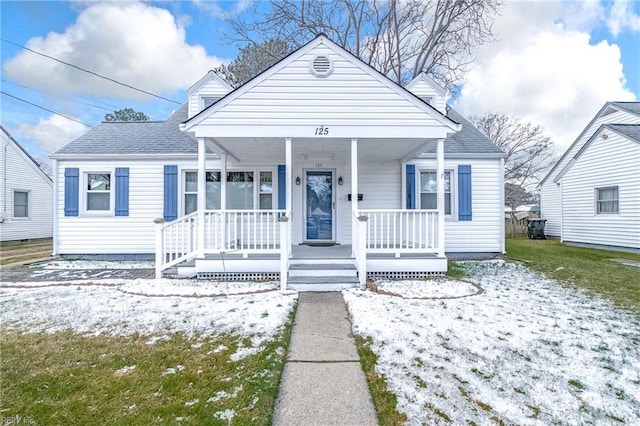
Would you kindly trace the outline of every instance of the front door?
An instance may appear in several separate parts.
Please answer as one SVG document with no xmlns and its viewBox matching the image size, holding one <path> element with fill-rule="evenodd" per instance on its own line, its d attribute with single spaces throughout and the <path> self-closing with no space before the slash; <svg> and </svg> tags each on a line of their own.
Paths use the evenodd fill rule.
<svg viewBox="0 0 640 426">
<path fill-rule="evenodd" d="M 305 233 L 305 240 L 313 242 L 314 241 L 335 241 L 334 232 L 334 210 L 333 171 L 306 171 L 305 176 L 305 195 L 306 201 L 305 218 L 306 222 Z"/>
</svg>

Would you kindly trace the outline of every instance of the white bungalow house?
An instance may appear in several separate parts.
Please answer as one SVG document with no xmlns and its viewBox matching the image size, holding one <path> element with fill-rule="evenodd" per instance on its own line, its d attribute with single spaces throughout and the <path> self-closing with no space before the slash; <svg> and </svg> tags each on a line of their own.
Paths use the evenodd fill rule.
<svg viewBox="0 0 640 426">
<path fill-rule="evenodd" d="M 50 238 L 52 234 L 52 198 L 53 184 L 51 178 L 41 169 L 39 165 L 9 133 L 4 127 L 0 126 L 0 179 L 0 241 L 10 241 L 43 238 Z"/>
<path fill-rule="evenodd" d="M 321 35 L 234 91 L 212 71 L 188 90 L 188 101 L 163 122 L 103 123 L 52 155 L 55 169 L 55 251 L 60 254 L 156 254 L 157 273 L 180 264 L 179 274 L 215 277 L 220 275 L 278 277 L 290 285 L 308 283 L 320 275 L 323 283 L 363 283 L 368 275 L 412 276 L 446 272 L 448 253 L 498 253 L 503 251 L 503 153 L 461 116 L 446 106 L 446 92 L 429 77 L 422 75 L 403 88 Z"/>
<path fill-rule="evenodd" d="M 607 102 L 541 182 L 541 216 L 547 220 L 545 233 L 566 242 L 589 245 L 602 248 L 620 248 L 640 252 L 640 102 Z"/>
</svg>

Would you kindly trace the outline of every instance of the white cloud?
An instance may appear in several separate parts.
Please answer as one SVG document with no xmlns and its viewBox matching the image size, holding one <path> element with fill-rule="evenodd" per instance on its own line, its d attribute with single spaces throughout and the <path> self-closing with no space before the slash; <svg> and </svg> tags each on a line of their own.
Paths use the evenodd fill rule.
<svg viewBox="0 0 640 426">
<path fill-rule="evenodd" d="M 37 142 L 40 148 L 49 154 L 60 148 L 89 130 L 87 127 L 81 124 L 67 119 L 57 115 L 52 115 L 45 119 L 40 118 L 37 124 L 33 125 L 24 123 L 18 126 L 16 133 L 20 139 L 25 138 L 31 139 Z"/>
<path fill-rule="evenodd" d="M 489 112 L 504 112 L 545 127 L 545 133 L 557 144 L 559 153 L 563 152 L 575 139 L 606 101 L 623 101 L 634 100 L 634 94 L 626 89 L 619 47 L 604 41 L 592 46 L 589 34 L 575 28 L 581 28 L 600 19 L 601 13 L 596 5 L 583 5 L 570 4 L 569 10 L 557 3 L 511 3 L 506 5 L 503 15 L 496 21 L 496 27 L 502 33 L 499 41 L 483 48 L 479 55 L 480 63 L 467 75 L 457 106 L 467 115 L 482 115 Z M 571 23 L 565 23 L 561 18 L 567 13 L 571 13 Z"/>
<path fill-rule="evenodd" d="M 166 10 L 135 2 L 92 4 L 80 12 L 76 21 L 61 34 L 52 32 L 44 37 L 37 37 L 28 41 L 27 47 L 153 93 L 170 93 L 178 89 L 186 89 L 204 75 L 207 71 L 223 62 L 220 58 L 209 56 L 203 47 L 190 45 L 185 41 L 184 19 L 178 24 L 172 14 Z M 54 94 L 80 94 L 99 97 L 103 96 L 131 100 L 151 100 L 149 96 L 123 87 L 29 52 L 24 51 L 6 62 L 4 68 L 5 75 L 15 81 Z"/>
<path fill-rule="evenodd" d="M 616 37 L 624 30 L 629 30 L 633 32 L 640 32 L 640 14 L 634 9 L 632 1 L 616 0 L 611 8 L 609 19 L 607 21 L 607 26 L 612 34 Z"/>
</svg>

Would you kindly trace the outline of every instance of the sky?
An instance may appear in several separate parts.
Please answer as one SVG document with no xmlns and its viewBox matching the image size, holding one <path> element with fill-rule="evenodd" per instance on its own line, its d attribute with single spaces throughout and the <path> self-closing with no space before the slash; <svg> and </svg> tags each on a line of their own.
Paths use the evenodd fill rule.
<svg viewBox="0 0 640 426">
<path fill-rule="evenodd" d="M 201 78 L 210 69 L 235 58 L 240 47 L 227 42 L 223 34 L 230 31 L 224 20 L 224 15 L 250 13 L 252 0 L 179 2 L 11 1 L 0 0 L 1 41 L 0 46 L 1 77 L 0 122 L 34 157 L 46 161 L 47 156 L 103 120 L 105 113 L 126 107 L 145 112 L 152 120 L 163 120 L 186 99 L 186 89 Z M 556 144 L 559 155 L 571 144 L 606 101 L 640 101 L 640 1 L 526 1 L 506 0 L 494 22 L 496 40 L 481 47 L 476 51 L 477 62 L 460 83 L 460 92 L 452 101 L 455 107 L 467 117 L 493 113 L 508 113 L 522 120 L 541 125 Z M 166 98 L 155 97 L 120 86 L 20 48 L 15 43 Z M 39 109 L 24 100 L 49 110 Z M 73 120 L 49 112 L 55 111 Z"/>
</svg>

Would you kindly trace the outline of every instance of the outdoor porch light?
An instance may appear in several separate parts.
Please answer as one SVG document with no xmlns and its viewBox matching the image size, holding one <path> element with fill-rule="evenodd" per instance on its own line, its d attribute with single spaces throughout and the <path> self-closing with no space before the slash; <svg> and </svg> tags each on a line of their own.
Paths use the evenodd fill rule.
<svg viewBox="0 0 640 426">
<path fill-rule="evenodd" d="M 300 176 L 297 176 L 295 180 L 295 184 L 298 185 L 300 185 L 301 184 L 301 180 Z"/>
<path fill-rule="evenodd" d="M 343 180 L 342 176 L 339 176 L 338 181 L 338 185 L 341 185 L 339 186 L 343 185 Z"/>
</svg>

